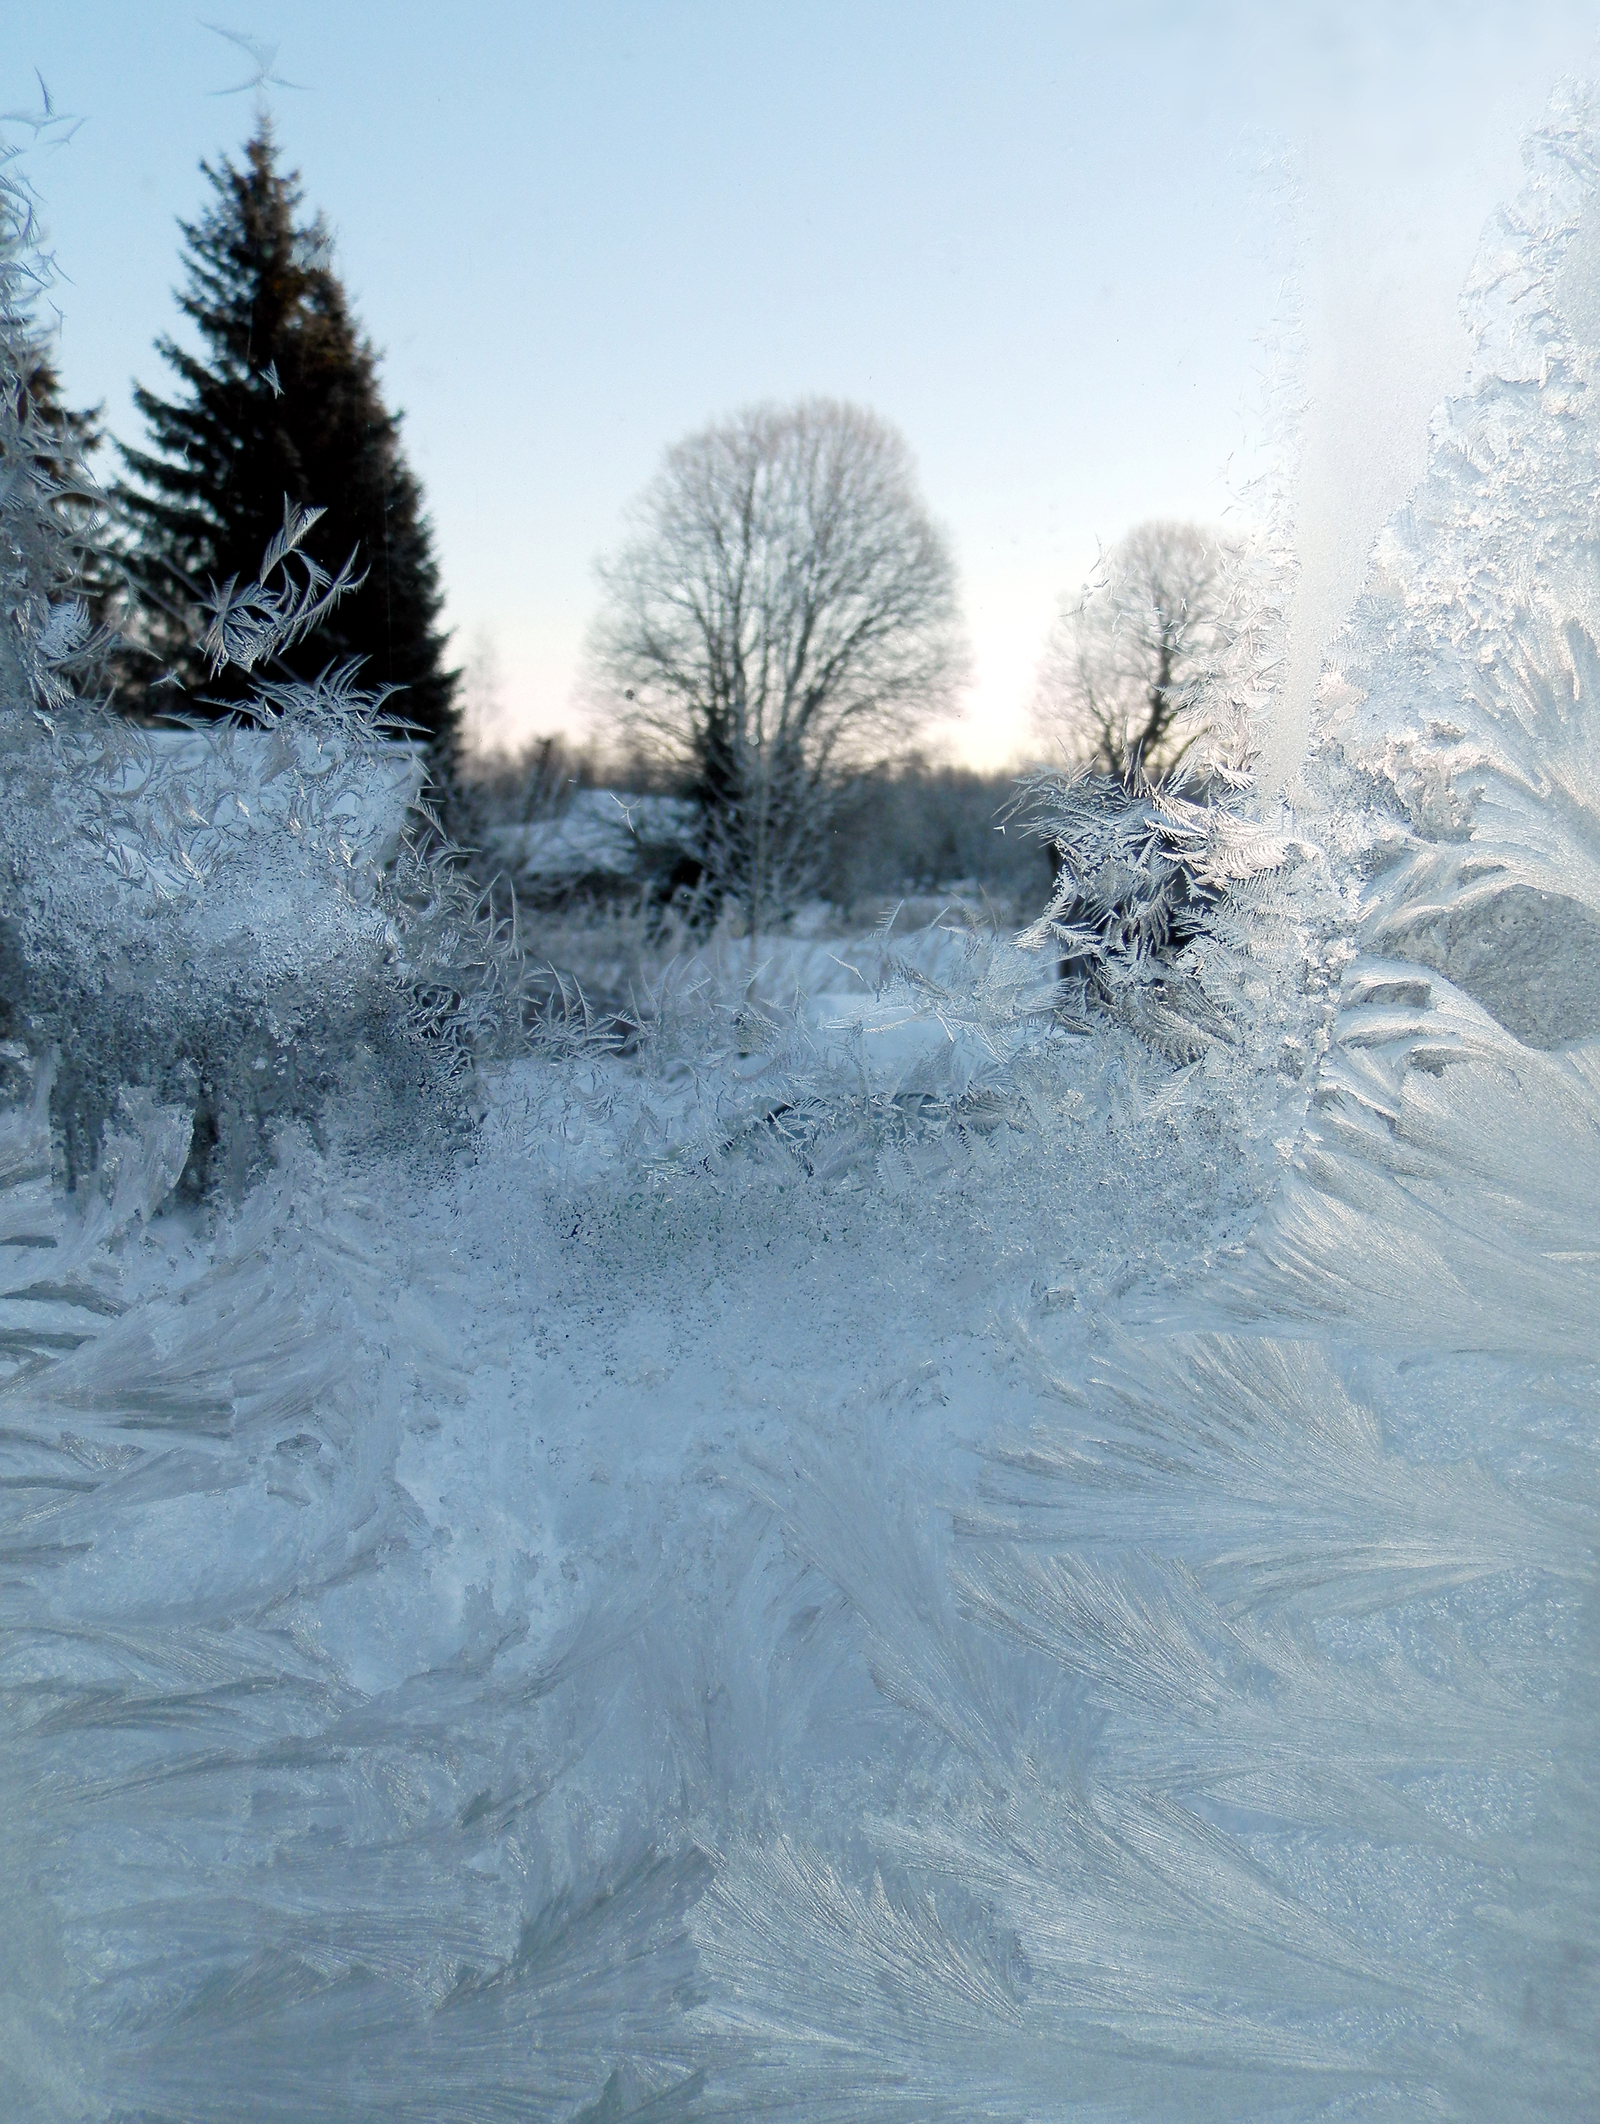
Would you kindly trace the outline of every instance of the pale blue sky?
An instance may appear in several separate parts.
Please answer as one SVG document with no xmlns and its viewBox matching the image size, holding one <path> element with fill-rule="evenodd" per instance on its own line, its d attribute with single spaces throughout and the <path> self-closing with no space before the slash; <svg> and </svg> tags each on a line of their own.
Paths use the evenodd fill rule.
<svg viewBox="0 0 1600 2124">
<path fill-rule="evenodd" d="M 904 429 L 959 559 L 978 669 L 957 749 L 999 759 L 1023 742 L 1032 671 L 1059 592 L 1083 578 L 1097 547 L 1148 514 L 1219 517 L 1240 467 L 1259 457 L 1263 343 L 1284 320 L 1286 275 L 1298 259 L 1311 300 L 1310 382 L 1336 439 L 1308 455 L 1306 501 L 1351 544 L 1410 476 L 1427 410 L 1465 353 L 1452 303 L 1485 213 L 1516 184 L 1518 140 L 1560 74 L 1590 67 L 1600 5 L 1561 0 L 1485 5 L 942 5 L 603 0 L 560 6 L 248 3 L 211 19 L 279 45 L 271 103 L 286 155 L 337 232 L 338 260 L 428 493 L 460 655 L 492 640 L 503 674 L 507 731 L 575 727 L 572 686 L 594 598 L 591 568 L 668 442 L 752 399 L 822 392 L 868 403 Z M 201 206 L 198 158 L 236 150 L 253 118 L 244 56 L 166 0 L 0 0 L 0 108 L 36 104 L 35 65 L 61 109 L 86 120 L 67 146 L 27 156 L 61 270 L 62 362 L 75 400 L 104 399 L 112 431 L 133 438 L 128 379 L 166 384 L 150 342 L 173 323 L 177 217 Z M 1324 559 L 1330 615 L 1349 569 L 1344 552 Z"/>
</svg>

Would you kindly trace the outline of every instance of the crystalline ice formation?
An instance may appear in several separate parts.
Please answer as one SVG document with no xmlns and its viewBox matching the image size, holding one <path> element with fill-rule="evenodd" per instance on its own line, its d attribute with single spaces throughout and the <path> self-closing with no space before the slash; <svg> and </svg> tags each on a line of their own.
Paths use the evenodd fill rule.
<svg viewBox="0 0 1600 2124">
<path fill-rule="evenodd" d="M 1021 953 L 905 967 L 895 1006 L 984 1061 L 874 1068 L 869 1035 L 717 996 L 640 1058 L 582 1048 L 504 1068 L 470 1155 L 448 1170 L 387 1139 L 328 1154 L 286 1125 L 275 1166 L 234 1205 L 156 1215 L 183 1121 L 158 1085 L 117 1086 L 93 1186 L 52 1183 L 48 1060 L 16 1044 L 0 1128 L 0 1554 L 8 1616 L 0 1748 L 0 2108 L 24 2120 L 685 2119 L 1574 2119 L 1600 2110 L 1594 1389 L 1600 1082 L 1570 927 L 1593 913 L 1587 414 L 1543 290 L 1576 316 L 1594 137 L 1580 110 L 1542 142 L 1527 203 L 1476 298 L 1486 366 L 1447 426 L 1326 687 L 1312 830 L 1332 851 L 1264 894 L 1196 972 L 1231 1031 L 1180 1069 L 1119 1022 L 1046 1038 Z M 285 936 L 273 828 L 225 824 L 240 919 L 261 876 L 261 953 L 361 949 L 365 904 Z M 835 1170 L 725 1148 L 779 1082 L 850 1148 Z M 942 1163 L 883 1117 L 903 1092 L 943 1104 L 951 1131 L 988 1066 L 1005 1121 Z M 166 840 L 202 868 L 221 829 L 198 801 Z M 88 892 L 75 841 L 32 875 Z M 1509 972 L 1493 936 L 1523 938 L 1528 971 Z"/>
<path fill-rule="evenodd" d="M 74 690 L 90 644 L 81 562 L 94 537 L 94 489 L 67 438 L 26 412 L 21 386 L 37 344 L 29 304 L 43 270 L 33 256 L 27 196 L 0 168 L 0 832 L 8 887 L 0 921 L 0 1030 L 42 1065 L 69 1184 L 93 1172 L 129 1088 L 192 1118 L 191 1177 L 237 1197 L 268 1160 L 272 1130 L 291 1121 L 362 1134 L 399 1130 L 416 1146 L 462 1105 L 460 1060 L 517 1019 L 502 977 L 513 961 L 459 878 L 418 829 L 421 764 L 347 670 L 327 673 L 316 685 L 261 686 L 251 723 L 146 734 Z M 290 509 L 263 562 L 264 584 L 228 588 L 214 625 L 214 655 L 251 661 L 294 637 L 317 607 L 341 590 L 295 551 L 313 516 Z"/>
<path fill-rule="evenodd" d="M 1369 781 L 1384 803 L 1368 857 L 1377 872 L 1362 940 L 1443 974 L 1524 1044 L 1546 1049 L 1600 1035 L 1596 945 L 1600 940 L 1600 529 L 1593 469 L 1600 440 L 1600 316 L 1595 296 L 1600 205 L 1590 109 L 1576 102 L 1538 140 L 1529 189 L 1492 233 L 1467 298 L 1478 345 L 1470 391 L 1441 414 L 1426 479 L 1380 543 L 1371 580 L 1323 686 L 1324 752 Z"/>
</svg>

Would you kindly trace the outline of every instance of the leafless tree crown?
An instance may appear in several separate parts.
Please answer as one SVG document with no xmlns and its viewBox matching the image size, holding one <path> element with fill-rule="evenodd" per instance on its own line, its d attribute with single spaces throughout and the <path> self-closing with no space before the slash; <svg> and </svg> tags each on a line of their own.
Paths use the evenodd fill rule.
<svg viewBox="0 0 1600 2124">
<path fill-rule="evenodd" d="M 921 503 L 908 450 L 895 430 L 867 411 L 816 398 L 790 407 L 758 406 L 691 436 L 673 448 L 639 505 L 636 537 L 600 571 L 606 602 L 591 639 L 591 667 L 623 737 L 648 744 L 688 769 L 735 889 L 779 890 L 797 875 L 843 772 L 894 750 L 922 721 L 949 707 L 964 667 L 952 564 L 946 542 Z"/>
<path fill-rule="evenodd" d="M 1204 739 L 1216 709 L 1230 637 L 1228 610 L 1235 546 L 1219 534 L 1185 523 L 1155 521 L 1139 526 L 1106 556 L 1096 579 L 1078 599 L 1065 603 L 1047 644 L 1035 702 L 1035 716 L 1044 734 L 1063 743 L 1077 765 L 1125 778 L 1138 772 L 1158 781 L 1175 773 Z"/>
</svg>

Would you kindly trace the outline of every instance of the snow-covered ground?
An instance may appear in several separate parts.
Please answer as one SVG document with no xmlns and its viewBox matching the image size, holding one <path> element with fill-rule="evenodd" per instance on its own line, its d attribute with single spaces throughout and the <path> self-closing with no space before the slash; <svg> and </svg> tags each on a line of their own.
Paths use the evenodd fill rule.
<svg viewBox="0 0 1600 2124">
<path fill-rule="evenodd" d="M 1594 364 L 1549 291 L 1598 193 L 1589 116 L 1552 133 L 1475 294 L 1483 356 L 1329 670 L 1308 798 L 1240 949 L 1200 948 L 1234 1031 L 1181 1066 L 1109 1025 L 1086 1037 L 1040 1024 L 1020 955 L 937 935 L 892 995 L 841 980 L 789 1014 L 727 966 L 689 969 L 650 1053 L 527 1059 L 490 1071 L 470 1151 L 454 1160 L 279 1131 L 277 1167 L 230 1210 L 162 1209 L 182 1157 L 171 1107 L 128 1099 L 95 1190 L 54 1187 L 43 1075 L 0 1128 L 7 1720 L 0 1728 L 0 2084 L 8 2117 L 139 2120 L 566 2119 L 1573 2119 L 1600 2112 L 1600 1697 L 1595 1570 L 1600 1048 L 1589 941 L 1600 918 Z"/>
</svg>

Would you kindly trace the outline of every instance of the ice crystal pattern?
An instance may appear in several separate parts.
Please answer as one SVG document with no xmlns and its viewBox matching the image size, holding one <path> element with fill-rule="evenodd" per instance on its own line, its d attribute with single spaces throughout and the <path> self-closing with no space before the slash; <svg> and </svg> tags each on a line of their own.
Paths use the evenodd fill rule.
<svg viewBox="0 0 1600 2124">
<path fill-rule="evenodd" d="M 663 997 L 657 1032 L 633 1054 L 576 1045 L 488 1069 L 470 1155 L 429 1162 L 391 1133 L 316 1143 L 291 1119 L 237 1203 L 166 1212 L 189 1117 L 161 1085 L 108 1090 L 93 1177 L 63 1189 L 48 1042 L 14 1042 L 0 1154 L 7 1717 L 0 1724 L 0 2077 L 7 2114 L 32 2119 L 953 2119 L 1576 2118 L 1600 2107 L 1594 1389 L 1600 1069 L 1567 948 L 1600 905 L 1588 882 L 1593 419 L 1552 301 L 1596 195 L 1592 111 L 1574 108 L 1536 144 L 1529 188 L 1473 296 L 1485 351 L 1330 672 L 1301 855 L 1179 956 L 1222 1024 L 1184 1057 L 1134 1020 L 1145 982 L 1111 971 L 1079 1030 L 1039 1003 L 1040 954 L 946 940 L 824 1023 L 759 991 Z M 138 936 L 184 935 L 195 874 L 253 907 L 254 989 L 379 949 L 381 890 L 353 811 L 298 809 L 350 784 L 290 767 L 309 734 L 286 704 L 262 817 L 141 794 L 78 736 L 40 737 L 95 801 L 57 814 L 41 768 L 26 905 L 85 953 L 111 910 Z M 777 1144 L 776 1078 L 862 1125 L 836 1166 Z M 886 1120 L 923 1090 L 954 1114 L 986 1084 L 1004 1118 L 948 1156 Z M 1516 992 L 1482 977 L 1480 896 L 1507 890 L 1529 970 Z M 7 649 L 8 745 L 34 720 L 41 606 Z M 1134 854 L 1191 847 L 1142 814 Z"/>
</svg>

